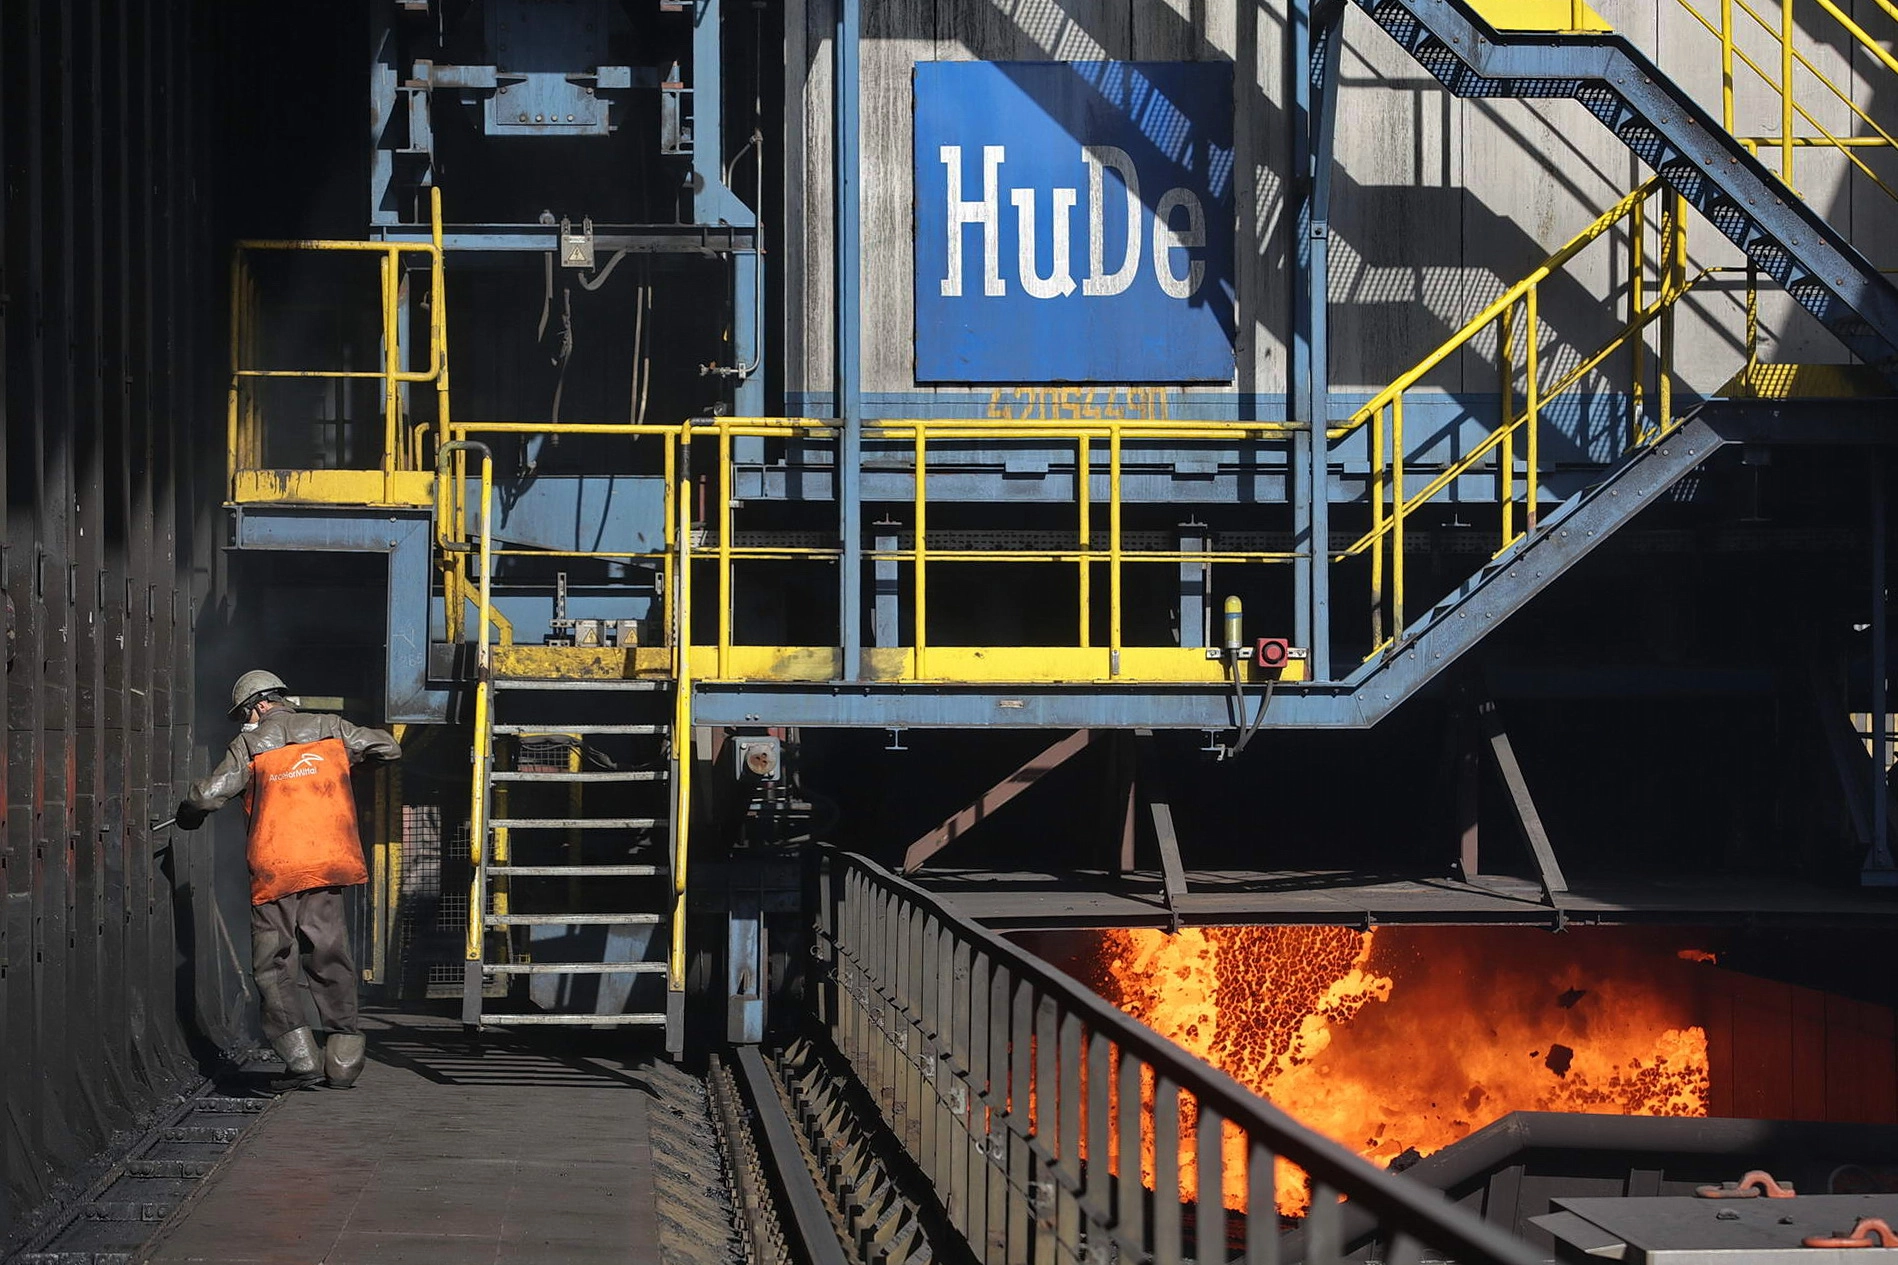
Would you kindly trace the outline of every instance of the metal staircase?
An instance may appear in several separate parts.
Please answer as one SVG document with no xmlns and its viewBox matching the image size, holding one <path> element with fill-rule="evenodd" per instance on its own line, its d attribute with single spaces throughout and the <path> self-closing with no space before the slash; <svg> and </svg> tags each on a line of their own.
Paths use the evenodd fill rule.
<svg viewBox="0 0 1898 1265">
<path fill-rule="evenodd" d="M 554 679 L 496 676 L 489 684 L 477 744 L 476 850 L 462 1021 L 475 1027 L 550 1024 L 590 1026 L 667 1025 L 664 987 L 674 911 L 671 846 L 676 767 L 673 683 L 664 679 Z"/>
<path fill-rule="evenodd" d="M 1741 440 L 1739 432 L 1729 426 L 1718 403 L 1703 406 L 1659 439 L 1633 449 L 1599 482 L 1543 514 L 1538 524 L 1443 598 L 1401 634 L 1388 653 L 1368 662 L 1344 682 L 1359 706 L 1358 724 L 1369 725 L 1378 721 L 1551 584 L 1725 445 Z"/>
<path fill-rule="evenodd" d="M 1462 0 L 1353 0 L 1451 92 L 1461 97 L 1574 98 L 1845 345 L 1887 380 L 1898 385 L 1898 290 L 1838 231 L 1767 168 L 1746 143 L 1725 129 L 1643 53 L 1618 34 L 1500 33 L 1476 17 Z"/>
</svg>

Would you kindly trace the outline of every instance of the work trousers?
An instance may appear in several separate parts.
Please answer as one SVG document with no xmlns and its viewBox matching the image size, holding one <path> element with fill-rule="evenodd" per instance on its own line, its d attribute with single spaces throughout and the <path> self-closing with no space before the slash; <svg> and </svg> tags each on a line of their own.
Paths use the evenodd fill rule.
<svg viewBox="0 0 1898 1265">
<path fill-rule="evenodd" d="M 332 1032 L 359 1032 L 356 970 L 349 949 L 342 887 L 327 887 L 300 891 L 252 907 L 253 975 L 259 994 L 264 1035 L 272 1040 L 307 1023 L 297 985 L 297 966 L 306 980 L 324 1026 Z"/>
</svg>

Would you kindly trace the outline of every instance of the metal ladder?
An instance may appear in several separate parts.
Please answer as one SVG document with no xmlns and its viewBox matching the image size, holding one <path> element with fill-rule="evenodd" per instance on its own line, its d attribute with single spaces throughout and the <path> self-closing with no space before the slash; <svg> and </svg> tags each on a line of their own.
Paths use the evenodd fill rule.
<svg viewBox="0 0 1898 1265">
<path fill-rule="evenodd" d="M 668 680 L 591 680 L 497 677 L 488 686 L 484 741 L 476 746 L 482 796 L 471 898 L 469 945 L 464 977 L 463 1022 L 475 1028 L 519 1025 L 668 1026 L 665 985 L 673 908 L 671 846 L 677 766 L 672 683 Z"/>
</svg>

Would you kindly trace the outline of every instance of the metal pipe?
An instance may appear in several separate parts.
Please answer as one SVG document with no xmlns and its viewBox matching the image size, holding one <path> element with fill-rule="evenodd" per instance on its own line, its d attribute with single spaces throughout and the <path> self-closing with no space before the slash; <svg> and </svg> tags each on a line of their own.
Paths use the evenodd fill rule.
<svg viewBox="0 0 1898 1265">
<path fill-rule="evenodd" d="M 837 412 L 842 424 L 836 476 L 842 556 L 839 567 L 841 678 L 858 679 L 861 675 L 861 466 L 862 460 L 861 331 L 860 82 L 861 0 L 839 0 L 839 17 L 834 49 L 834 174 L 836 261 L 835 311 L 837 348 L 836 381 Z"/>
</svg>

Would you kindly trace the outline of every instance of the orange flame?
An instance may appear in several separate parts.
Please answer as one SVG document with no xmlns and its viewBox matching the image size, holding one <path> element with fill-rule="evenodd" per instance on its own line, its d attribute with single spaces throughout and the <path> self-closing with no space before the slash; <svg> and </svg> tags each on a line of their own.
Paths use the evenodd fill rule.
<svg viewBox="0 0 1898 1265">
<path fill-rule="evenodd" d="M 1101 932 L 1098 986 L 1112 1002 L 1191 1052 L 1218 1066 L 1303 1122 L 1383 1166 L 1407 1152 L 1429 1154 L 1515 1109 L 1703 1117 L 1707 1112 L 1708 1062 L 1705 1030 L 1693 1022 L 1693 991 L 1671 978 L 1686 957 L 1631 937 L 1588 939 L 1520 929 L 1227 927 L 1166 933 L 1142 929 Z M 1297 1216 L 1310 1201 L 1305 1175 L 1282 1162 L 1274 1178 L 1279 1212 Z M 1243 1208 L 1243 1140 L 1230 1133 L 1223 1141 L 1227 1205 Z M 1190 1112 L 1183 1108 L 1182 1196 L 1197 1195 Z M 1142 1157 L 1143 1173 L 1152 1179 L 1151 1142 Z"/>
</svg>

